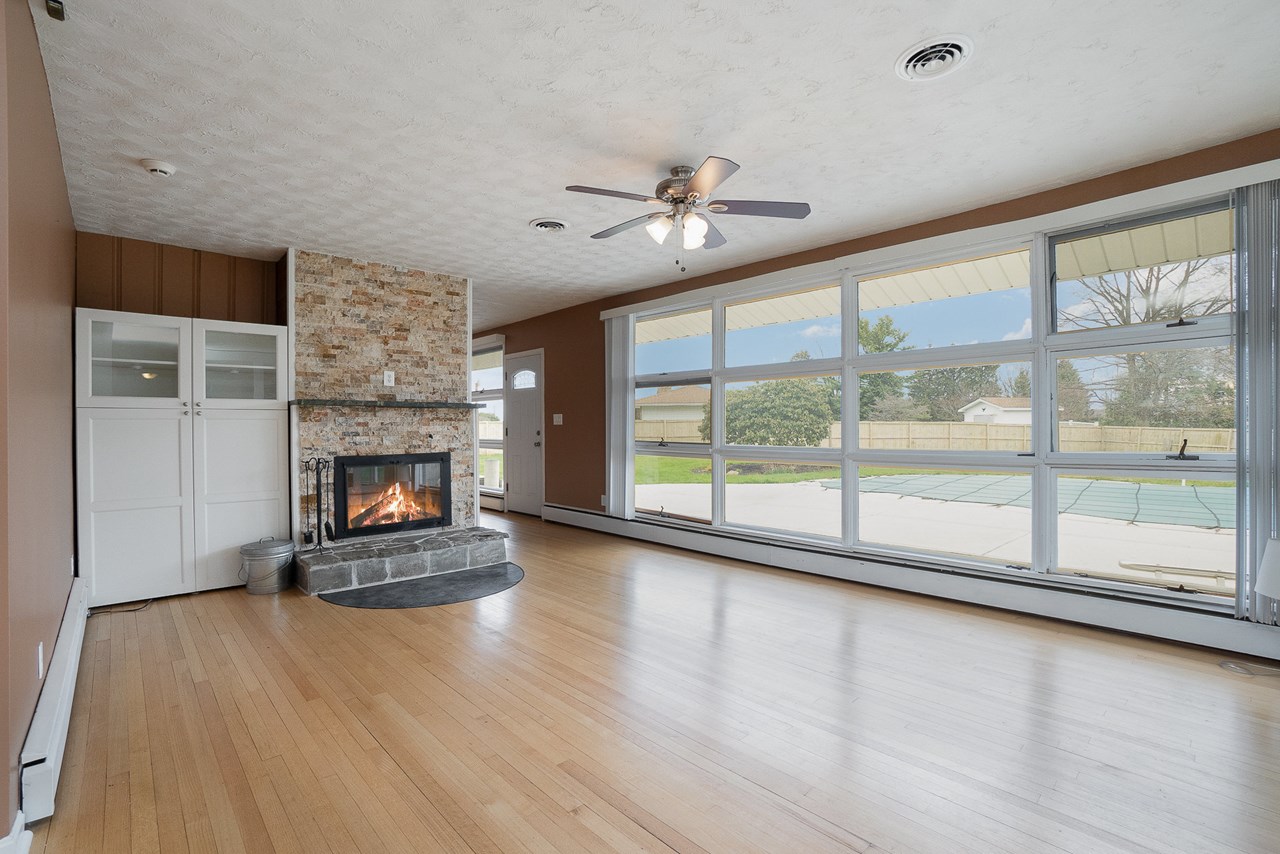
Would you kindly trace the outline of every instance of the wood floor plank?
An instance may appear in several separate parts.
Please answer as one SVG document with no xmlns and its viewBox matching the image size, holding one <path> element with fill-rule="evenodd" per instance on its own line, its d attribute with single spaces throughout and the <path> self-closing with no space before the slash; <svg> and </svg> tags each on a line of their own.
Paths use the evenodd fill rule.
<svg viewBox="0 0 1280 854">
<path fill-rule="evenodd" d="M 510 556 L 527 570 L 523 583 L 497 596 L 443 607 L 381 611 L 340 608 L 295 592 L 256 597 L 234 588 L 158 601 L 143 611 L 96 616 L 88 624 L 55 816 L 37 826 L 33 852 L 457 852 L 461 854 L 641 852 L 969 852 L 1126 854 L 1277 851 L 1280 824 L 1280 680 L 1242 679 L 1216 667 L 1221 656 L 1207 651 L 699 555 L 510 515 L 487 514 L 481 522 L 510 532 Z"/>
</svg>

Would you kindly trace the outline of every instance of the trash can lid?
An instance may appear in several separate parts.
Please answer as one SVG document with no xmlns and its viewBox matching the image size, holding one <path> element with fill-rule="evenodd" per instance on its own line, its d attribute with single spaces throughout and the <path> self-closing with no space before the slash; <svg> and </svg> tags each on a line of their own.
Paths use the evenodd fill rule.
<svg viewBox="0 0 1280 854">
<path fill-rule="evenodd" d="M 292 540 L 269 538 L 264 538 L 259 541 L 241 546 L 240 552 L 243 557 L 263 558 L 275 558 L 291 556 L 294 551 L 295 545 Z"/>
</svg>

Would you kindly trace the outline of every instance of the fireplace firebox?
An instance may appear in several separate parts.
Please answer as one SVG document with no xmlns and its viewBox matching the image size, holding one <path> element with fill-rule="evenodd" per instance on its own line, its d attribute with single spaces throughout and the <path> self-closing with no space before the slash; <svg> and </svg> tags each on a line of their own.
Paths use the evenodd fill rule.
<svg viewBox="0 0 1280 854">
<path fill-rule="evenodd" d="M 334 458 L 334 512 L 337 539 L 446 526 L 451 525 L 450 459 L 448 452 L 373 456 L 342 456 Z"/>
</svg>

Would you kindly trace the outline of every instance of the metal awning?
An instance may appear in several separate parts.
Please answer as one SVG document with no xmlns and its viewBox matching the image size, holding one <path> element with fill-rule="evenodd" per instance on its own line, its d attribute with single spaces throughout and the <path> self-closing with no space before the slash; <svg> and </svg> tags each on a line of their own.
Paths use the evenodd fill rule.
<svg viewBox="0 0 1280 854">
<path fill-rule="evenodd" d="M 1233 219 L 1231 210 L 1226 209 L 1208 213 L 1062 242 L 1056 245 L 1056 274 L 1059 281 L 1064 281 L 1225 255 L 1234 251 Z"/>
<path fill-rule="evenodd" d="M 496 349 L 485 352 L 472 355 L 472 370 L 476 371 L 501 367 L 503 362 L 503 349 Z"/>
<path fill-rule="evenodd" d="M 975 294 L 1029 287 L 1030 277 L 1030 252 L 1024 249 L 1019 250 L 860 280 L 858 294 L 859 310 L 874 310 Z"/>
</svg>

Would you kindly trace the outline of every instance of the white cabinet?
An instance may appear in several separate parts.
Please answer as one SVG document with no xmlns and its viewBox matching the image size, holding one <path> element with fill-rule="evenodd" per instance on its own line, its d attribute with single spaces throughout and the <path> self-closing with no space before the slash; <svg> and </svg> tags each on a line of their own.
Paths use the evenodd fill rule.
<svg viewBox="0 0 1280 854">
<path fill-rule="evenodd" d="M 286 406 L 286 330 L 282 327 L 257 324 L 187 319 L 80 308 L 77 312 L 77 406 L 136 408 L 185 408 L 280 409 Z"/>
<path fill-rule="evenodd" d="M 240 545 L 265 537 L 289 536 L 285 329 L 280 327 L 174 318 L 82 309 L 77 311 L 77 480 L 79 563 L 95 606 L 240 584 Z"/>
</svg>

